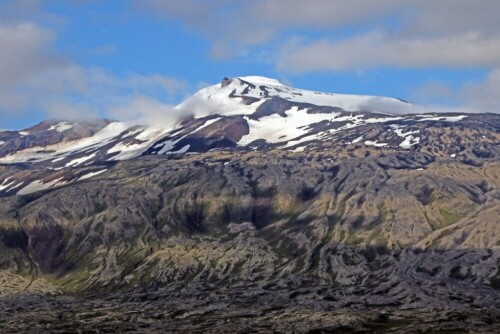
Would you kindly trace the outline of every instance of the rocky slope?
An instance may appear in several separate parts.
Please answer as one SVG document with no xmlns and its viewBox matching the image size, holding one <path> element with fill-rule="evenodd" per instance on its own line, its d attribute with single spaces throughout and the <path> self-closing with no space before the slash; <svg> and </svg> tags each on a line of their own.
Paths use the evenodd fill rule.
<svg viewBox="0 0 500 334">
<path fill-rule="evenodd" d="M 106 157 L 67 166 L 51 165 L 45 158 L 0 165 L 0 177 L 4 191 L 0 200 L 0 325 L 4 332 L 99 330 L 214 332 L 308 332 L 418 332 L 433 331 L 493 333 L 500 330 L 500 227 L 500 117 L 493 114 L 471 115 L 397 115 L 329 110 L 320 116 L 340 118 L 344 121 L 318 120 L 309 107 L 293 106 L 281 110 L 282 101 L 259 114 L 237 111 L 191 118 L 156 138 L 120 162 Z M 243 79 L 236 79 L 198 93 L 212 96 L 229 91 L 244 109 L 261 96 L 260 104 L 273 103 L 273 89 L 246 89 Z M 312 120 L 309 126 L 293 128 L 289 139 L 267 131 L 244 143 L 242 133 L 280 127 L 269 116 L 284 121 L 302 109 Z M 127 135 L 121 134 L 92 147 L 103 153 Z M 88 128 L 90 139 L 112 123 L 106 121 Z M 298 94 L 286 92 L 289 103 L 300 103 Z M 312 132 L 320 134 L 310 141 L 299 138 Z M 407 103 L 389 98 L 390 102 L 402 107 Z M 65 127 L 54 121 L 42 133 L 54 126 Z M 201 154 L 171 153 L 193 150 Z M 4 158 L 21 157 L 13 151 Z M 252 128 L 254 117 L 262 126 Z M 235 83 L 242 88 L 233 93 Z"/>
</svg>

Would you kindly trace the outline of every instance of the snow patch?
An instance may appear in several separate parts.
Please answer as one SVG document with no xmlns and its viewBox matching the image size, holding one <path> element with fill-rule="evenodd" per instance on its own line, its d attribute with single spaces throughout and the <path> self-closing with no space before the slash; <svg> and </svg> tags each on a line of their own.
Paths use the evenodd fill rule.
<svg viewBox="0 0 500 334">
<path fill-rule="evenodd" d="M 313 141 L 319 139 L 325 133 L 316 133 L 318 134 L 313 134 L 302 137 L 299 139 L 293 140 L 288 142 L 285 146 L 286 147 L 291 147 L 296 146 L 302 143 L 307 142 Z"/>
<path fill-rule="evenodd" d="M 88 156 L 85 156 L 80 158 L 74 159 L 69 162 L 64 166 L 67 167 L 72 167 L 77 166 L 95 157 L 97 152 L 94 152 L 94 153 Z"/>
<path fill-rule="evenodd" d="M 395 133 L 400 137 L 404 138 L 403 142 L 399 145 L 401 147 L 406 149 L 410 149 L 412 146 L 416 145 L 420 142 L 420 138 L 412 135 L 419 133 L 419 130 L 405 132 L 403 129 L 399 128 L 394 130 Z"/>
<path fill-rule="evenodd" d="M 363 138 L 363 136 L 361 136 L 357 138 L 352 141 L 352 145 L 353 144 L 360 142 Z"/>
<path fill-rule="evenodd" d="M 106 169 L 98 171 L 94 172 L 91 172 L 82 176 L 78 178 L 78 181 L 88 179 L 103 173 L 108 170 Z"/>
<path fill-rule="evenodd" d="M 411 135 L 410 135 L 406 137 L 405 138 L 404 140 L 399 146 L 406 149 L 410 149 L 411 147 L 420 143 L 420 138 L 418 137 L 414 137 Z"/>
<path fill-rule="evenodd" d="M 76 140 L 62 142 L 44 147 L 39 146 L 25 149 L 0 158 L 0 163 L 20 163 L 29 161 L 34 162 L 40 162 L 50 160 L 56 160 L 56 162 L 74 155 L 74 154 L 92 151 L 96 151 L 105 146 L 116 141 L 118 146 L 109 150 L 112 152 L 120 151 L 121 153 L 109 160 L 123 160 L 135 157 L 143 153 L 149 146 L 167 133 L 172 128 L 146 128 L 142 127 L 140 130 L 130 131 L 133 135 L 140 132 L 135 138 L 143 143 L 131 145 L 120 144 L 120 140 L 125 137 L 127 129 L 131 128 L 135 124 L 128 122 L 112 122 L 92 136 Z M 77 164 L 78 160 L 69 163 L 68 167 Z M 133 138 L 126 138 L 123 140 L 133 140 Z"/>
<path fill-rule="evenodd" d="M 189 143 L 188 145 L 186 145 L 179 150 L 177 151 L 169 152 L 172 153 L 184 153 L 188 151 L 190 147 Z"/>
<path fill-rule="evenodd" d="M 45 183 L 44 182 L 40 180 L 36 180 L 32 182 L 28 185 L 20 190 L 17 194 L 20 195 L 25 195 L 55 187 L 61 186 L 67 183 L 68 182 L 63 181 L 62 182 L 63 178 L 59 178 L 52 181 Z"/>
<path fill-rule="evenodd" d="M 245 96 L 262 99 L 266 95 L 270 97 L 277 96 L 290 101 L 301 103 L 310 103 L 319 106 L 326 106 L 342 108 L 343 110 L 356 112 L 368 110 L 376 112 L 397 111 L 397 110 L 406 111 L 411 105 L 405 102 L 392 98 L 372 96 L 325 93 L 294 88 L 286 86 L 276 80 L 262 77 L 241 77 L 236 79 L 229 85 L 222 88 L 218 85 L 215 87 L 221 90 L 227 90 L 237 96 Z M 255 88 L 249 86 L 240 80 L 246 81 L 256 86 Z M 260 88 L 265 85 L 265 92 Z M 225 94 L 226 99 L 230 94 Z"/>
<path fill-rule="evenodd" d="M 67 122 L 60 122 L 60 123 L 53 125 L 49 128 L 48 127 L 47 131 L 54 131 L 54 130 L 60 133 L 70 129 L 73 128 L 74 125 Z"/>
<path fill-rule="evenodd" d="M 152 148 L 156 148 L 155 149 L 162 147 L 157 153 L 158 155 L 174 153 L 184 153 L 188 151 L 191 145 L 187 145 L 175 152 L 171 151 L 175 145 L 176 144 L 190 134 L 198 131 L 216 122 L 221 119 L 223 118 L 221 117 L 216 117 L 218 118 L 210 119 L 206 120 L 204 123 L 194 130 L 186 135 L 174 140 L 167 140 L 157 144 Z"/>
<path fill-rule="evenodd" d="M 388 145 L 388 143 L 378 143 L 378 141 L 371 141 L 367 140 L 369 141 L 364 141 L 365 146 L 366 145 L 378 147 L 384 147 Z"/>
<path fill-rule="evenodd" d="M 10 177 L 9 177 L 5 179 L 0 186 L 0 192 L 4 190 L 9 188 L 10 187 L 15 184 L 16 181 L 14 180 L 9 183 L 6 183 L 9 181 Z"/>
<path fill-rule="evenodd" d="M 237 78 L 251 83 L 255 85 L 263 85 L 280 86 L 284 86 L 281 82 L 275 79 L 259 76 L 246 76 L 242 77 Z"/>
<path fill-rule="evenodd" d="M 382 123 L 399 119 L 402 117 L 373 118 L 365 119 L 363 115 L 353 114 L 341 116 L 341 113 L 319 113 L 309 114 L 306 109 L 300 109 L 297 107 L 293 107 L 285 112 L 286 118 L 276 114 L 262 117 L 258 121 L 245 117 L 249 126 L 249 134 L 243 136 L 237 145 L 247 145 L 256 140 L 260 139 L 264 139 L 269 143 L 276 143 L 292 141 L 288 146 L 292 146 L 302 142 L 317 139 L 325 140 L 324 136 L 343 130 L 357 127 L 364 124 L 373 123 Z M 333 129 L 315 134 L 309 134 L 316 124 L 321 122 L 346 122 L 347 124 L 337 129 Z M 307 138 L 305 137 L 316 136 L 313 138 Z M 362 136 L 359 140 L 361 142 Z"/>
<path fill-rule="evenodd" d="M 419 121 L 437 121 L 456 122 L 462 120 L 467 117 L 469 117 L 467 115 L 451 116 L 436 116 L 438 117 L 425 115 L 419 115 L 423 118 L 418 120 Z"/>
</svg>

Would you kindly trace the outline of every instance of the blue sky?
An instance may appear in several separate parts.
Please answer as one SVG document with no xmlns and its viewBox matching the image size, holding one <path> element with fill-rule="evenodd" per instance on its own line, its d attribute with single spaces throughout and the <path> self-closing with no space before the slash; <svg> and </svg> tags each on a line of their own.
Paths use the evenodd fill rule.
<svg viewBox="0 0 500 334">
<path fill-rule="evenodd" d="M 225 76 L 261 75 L 276 78 L 295 87 L 332 92 L 392 96 L 429 106 L 431 110 L 480 112 L 495 112 L 500 99 L 496 96 L 500 83 L 500 27 L 496 15 L 500 10 L 500 1 L 443 0 L 439 1 L 354 0 L 348 1 L 322 0 L 257 0 L 246 2 L 227 0 L 117 0 L 103 1 L 81 0 L 1 0 L 0 6 L 0 129 L 26 127 L 46 118 L 69 118 L 89 116 L 129 119 L 142 115 L 152 108 L 166 110 L 203 86 L 219 82 Z"/>
</svg>

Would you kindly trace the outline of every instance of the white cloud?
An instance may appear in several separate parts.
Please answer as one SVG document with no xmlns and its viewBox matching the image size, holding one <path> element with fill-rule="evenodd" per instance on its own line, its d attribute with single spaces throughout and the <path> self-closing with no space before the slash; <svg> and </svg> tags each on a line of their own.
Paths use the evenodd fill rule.
<svg viewBox="0 0 500 334">
<path fill-rule="evenodd" d="M 147 96 L 134 96 L 125 101 L 122 105 L 110 108 L 108 114 L 113 118 L 125 120 L 133 120 L 141 124 L 164 127 L 172 127 L 176 125 L 181 118 L 185 116 L 182 111 L 174 109 L 173 106 L 166 104 L 163 102 Z"/>
<path fill-rule="evenodd" d="M 58 66 L 64 63 L 64 58 L 54 55 L 50 50 L 50 46 L 55 37 L 55 33 L 53 31 L 29 22 L 10 24 L 0 24 L 0 46 L 2 50 L 0 58 L 0 89 L 20 82 L 30 76 Z"/>
<path fill-rule="evenodd" d="M 362 21 L 385 14 L 397 4 L 397 0 L 381 0 L 377 1 L 353 0 L 346 2 L 342 2 L 327 0 L 314 0 L 306 2 L 302 0 L 258 0 L 246 2 L 242 1 L 220 0 L 211 1 L 189 0 L 180 1 L 174 0 L 133 0 L 135 6 L 156 17 L 181 20 L 189 29 L 197 31 L 212 41 L 212 55 L 216 58 L 226 58 L 245 55 L 248 48 L 265 44 L 287 29 L 315 27 L 319 28 L 330 27 L 337 27 Z"/>
<path fill-rule="evenodd" d="M 500 68 L 491 72 L 483 82 L 470 82 L 464 85 L 462 89 L 458 93 L 458 99 L 467 105 L 472 109 L 482 112 L 491 112 L 500 113 Z"/>
<path fill-rule="evenodd" d="M 0 4 L 0 21 L 5 23 L 7 22 L 11 23 L 15 23 L 21 21 L 32 20 L 44 15 L 41 6 L 41 0 L 3 0 Z"/>
<path fill-rule="evenodd" d="M 282 71 L 293 73 L 301 73 L 319 71 L 334 71 L 355 70 L 385 67 L 416 68 L 494 68 L 500 66 L 500 22 L 497 14 L 500 10 L 500 2 L 493 0 L 474 1 L 462 0 L 443 0 L 439 1 L 423 0 L 413 1 L 383 2 L 381 7 L 371 17 L 379 16 L 378 20 L 361 23 L 359 29 L 347 32 L 343 38 L 331 38 L 313 39 L 306 42 L 284 45 L 277 58 L 277 68 Z M 342 23 L 344 28 L 357 21 L 355 14 L 352 20 Z"/>
<path fill-rule="evenodd" d="M 430 38 L 425 39 L 419 38 L 392 38 L 383 33 L 376 32 L 336 42 L 325 40 L 316 41 L 308 44 L 301 44 L 282 49 L 277 65 L 278 69 L 294 73 L 299 73 L 315 71 L 336 71 L 356 69 L 356 70 L 380 67 L 392 67 L 415 68 L 436 67 L 447 68 L 480 67 L 484 66 L 491 67 L 500 66 L 500 36 L 486 37 L 473 33 L 448 37 Z"/>
<path fill-rule="evenodd" d="M 246 12 L 249 21 L 255 24 L 265 23 L 268 28 L 278 31 L 296 27 L 336 28 L 341 26 L 367 22 L 393 12 L 400 6 L 400 1 L 394 0 L 380 0 L 376 1 L 364 0 L 337 1 L 327 0 L 312 0 L 308 1 L 298 0 L 256 0 L 248 3 L 248 7 L 242 11 Z"/>
<path fill-rule="evenodd" d="M 59 118 L 108 117 L 129 118 L 130 113 L 120 114 L 116 112 L 116 108 L 132 102 L 136 96 L 146 96 L 157 101 L 168 101 L 179 95 L 183 95 L 187 89 L 187 85 L 184 81 L 155 74 L 146 76 L 133 73 L 121 76 L 114 75 L 101 68 L 95 67 L 84 67 L 76 65 L 66 65 L 59 68 L 32 75 L 16 85 L 6 88 L 0 92 L 0 113 L 22 113 L 35 108 L 42 112 L 46 117 Z M 146 119 L 150 111 L 144 109 L 136 116 Z"/>
<path fill-rule="evenodd" d="M 249 49 L 259 46 L 269 47 L 288 39 L 290 33 L 298 36 L 308 30 L 320 31 L 323 39 L 312 39 L 307 43 L 281 49 L 277 58 L 277 69 L 286 72 L 335 71 L 388 66 L 411 67 L 460 67 L 497 66 L 500 58 L 500 21 L 497 16 L 500 11 L 500 1 L 494 0 L 471 1 L 467 0 L 377 0 L 356 0 L 346 1 L 324 0 L 259 0 L 244 2 L 224 0 L 209 1 L 191 0 L 182 1 L 168 0 L 134 0 L 135 6 L 161 17 L 181 20 L 188 27 L 199 32 L 212 41 L 213 55 L 221 58 L 244 54 Z M 338 36 L 333 38 L 323 36 Z"/>
<path fill-rule="evenodd" d="M 500 90 L 500 68 L 491 71 L 484 80 L 469 81 L 457 87 L 447 83 L 434 81 L 426 84 L 416 90 L 415 95 L 419 100 L 428 104 L 436 105 L 443 104 L 453 105 L 459 107 L 448 107 L 445 111 L 442 107 L 442 111 L 457 112 L 467 112 L 480 113 L 487 112 L 500 113 L 500 96 L 498 93 Z"/>
<path fill-rule="evenodd" d="M 58 37 L 57 31 L 47 26 L 59 27 L 64 19 L 43 10 L 42 0 L 5 0 L 0 5 L 0 127 L 3 119 L 28 116 L 33 117 L 70 118 L 93 117 L 111 117 L 126 118 L 130 115 L 115 113 L 118 107 L 126 108 L 129 103 L 129 109 L 137 109 L 136 116 L 144 120 L 155 119 L 154 112 L 144 108 L 136 108 L 139 102 L 156 110 L 169 107 L 166 102 L 186 93 L 187 85 L 185 81 L 157 74 L 144 74 L 130 73 L 118 75 L 99 67 L 80 66 L 67 56 L 55 51 L 54 45 Z M 116 48 L 112 45 L 105 45 L 87 52 L 113 52 Z M 71 0 L 77 5 L 85 4 L 92 1 Z M 83 53 L 87 50 L 79 50 Z"/>
</svg>

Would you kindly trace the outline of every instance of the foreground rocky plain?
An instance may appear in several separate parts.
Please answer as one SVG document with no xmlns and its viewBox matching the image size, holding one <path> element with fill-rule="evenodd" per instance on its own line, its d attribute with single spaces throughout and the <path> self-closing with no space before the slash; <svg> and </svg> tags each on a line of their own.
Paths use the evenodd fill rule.
<svg viewBox="0 0 500 334">
<path fill-rule="evenodd" d="M 59 188 L 21 196 L 8 196 L 0 199 L 0 327 L 3 332 L 166 332 L 402 332 L 498 332 L 500 328 L 500 222 L 500 148 L 491 139 L 466 142 L 460 155 L 454 158 L 430 146 L 408 151 L 354 144 L 301 152 L 272 149 L 259 151 L 239 150 L 217 151 L 196 155 L 146 156 L 108 165 L 106 173 Z M 3 165 L 0 173 L 8 173 L 32 166 Z"/>
</svg>

